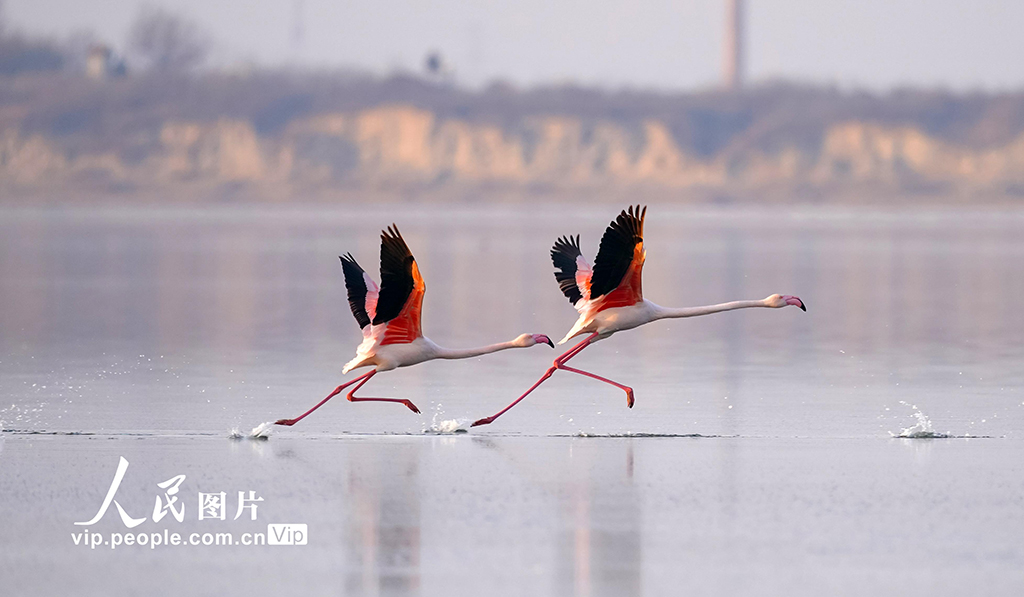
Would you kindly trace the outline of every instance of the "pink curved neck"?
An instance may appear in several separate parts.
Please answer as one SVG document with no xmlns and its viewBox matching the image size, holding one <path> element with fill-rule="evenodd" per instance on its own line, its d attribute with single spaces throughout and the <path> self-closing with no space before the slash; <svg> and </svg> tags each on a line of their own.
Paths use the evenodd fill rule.
<svg viewBox="0 0 1024 597">
<path fill-rule="evenodd" d="M 471 358 L 497 352 L 502 350 L 521 347 L 511 341 L 475 348 L 463 349 L 450 349 L 438 346 L 437 351 L 437 358 L 446 359 L 462 359 Z"/>
<path fill-rule="evenodd" d="M 763 307 L 768 307 L 764 300 L 744 300 L 704 306 L 681 308 L 676 308 L 658 307 L 656 311 L 656 319 L 693 317 L 746 308 Z"/>
</svg>

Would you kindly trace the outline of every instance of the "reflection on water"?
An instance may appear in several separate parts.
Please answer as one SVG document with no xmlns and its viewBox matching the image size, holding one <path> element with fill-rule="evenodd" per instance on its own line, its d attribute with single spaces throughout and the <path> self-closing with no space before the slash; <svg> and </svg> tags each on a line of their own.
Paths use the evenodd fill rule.
<svg viewBox="0 0 1024 597">
<path fill-rule="evenodd" d="M 564 521 L 556 555 L 556 584 L 551 594 L 584 596 L 599 595 L 638 595 L 642 593 L 641 504 L 632 479 L 633 455 L 633 439 L 611 444 L 598 441 L 577 441 L 568 445 L 573 468 L 564 478 L 559 493 L 564 496 L 560 514 Z"/>
<path fill-rule="evenodd" d="M 380 445 L 362 444 L 354 447 L 349 454 L 348 482 L 345 491 L 347 498 L 348 530 L 345 545 L 351 572 L 345 578 L 345 594 L 362 595 L 414 595 L 420 592 L 420 495 L 418 451 L 415 445 L 388 446 L 382 450 Z"/>
<path fill-rule="evenodd" d="M 877 594 L 898 585 L 909 596 L 950 592 L 1012 595 L 1019 587 L 1021 518 L 1012 496 L 1022 492 L 1020 441 L 857 439 L 650 438 L 367 436 L 310 439 L 282 435 L 265 442 L 216 438 L 135 438 L 7 435 L 0 463 L 1 526 L 0 565 L 9 594 L 54 594 L 74 582 L 77 594 L 280 592 L 356 595 L 581 595 L 749 594 L 810 595 L 834 585 Z M 131 461 L 132 470 L 117 497 L 133 513 L 152 505 L 153 483 L 165 471 L 187 474 L 188 492 L 209 486 L 253 488 L 262 498 L 259 523 L 226 522 L 215 528 L 194 521 L 187 509 L 185 523 L 162 522 L 173 531 L 262 531 L 266 522 L 301 522 L 310 525 L 307 547 L 86 550 L 68 540 L 72 522 L 102 499 L 114 464 L 121 454 Z M 94 530 L 107 533 L 125 530 L 113 513 Z M 161 526 L 151 521 L 139 528 L 149 532 Z"/>
</svg>

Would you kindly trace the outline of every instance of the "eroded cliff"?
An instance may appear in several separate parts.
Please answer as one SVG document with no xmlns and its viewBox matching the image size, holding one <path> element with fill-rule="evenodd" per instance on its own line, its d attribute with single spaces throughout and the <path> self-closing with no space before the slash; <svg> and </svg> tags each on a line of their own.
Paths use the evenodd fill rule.
<svg viewBox="0 0 1024 597">
<path fill-rule="evenodd" d="M 939 139 L 911 126 L 864 121 L 836 121 L 815 134 L 772 144 L 745 142 L 742 136 L 709 155 L 701 155 L 678 140 L 669 123 L 651 117 L 629 125 L 609 119 L 537 114 L 502 123 L 462 119 L 403 104 L 388 104 L 359 110 L 308 114 L 292 119 L 274 131 L 260 133 L 250 120 L 226 117 L 211 121 L 169 119 L 143 132 L 131 150 L 68 148 L 57 135 L 21 132 L 16 126 L 0 131 L 0 187 L 10 194 L 73 188 L 94 190 L 167 190 L 172 196 L 176 188 L 245 188 L 282 198 L 299 191 L 308 196 L 339 189 L 436 188 L 494 185 L 515 189 L 578 190 L 595 191 L 636 186 L 674 190 L 696 189 L 751 194 L 768 189 L 815 189 L 823 192 L 854 184 L 895 191 L 1017 193 L 1024 187 L 1024 134 L 996 146 L 974 147 Z"/>
</svg>

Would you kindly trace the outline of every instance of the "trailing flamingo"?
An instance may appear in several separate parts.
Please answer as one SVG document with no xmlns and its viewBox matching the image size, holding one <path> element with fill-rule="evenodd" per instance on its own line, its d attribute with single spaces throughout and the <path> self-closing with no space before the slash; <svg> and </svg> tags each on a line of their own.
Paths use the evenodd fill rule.
<svg viewBox="0 0 1024 597">
<path fill-rule="evenodd" d="M 274 424 L 290 426 L 303 419 L 349 386 L 356 385 L 346 396 L 352 402 L 372 401 L 401 403 L 417 414 L 421 411 L 409 400 L 393 398 L 355 397 L 355 393 L 377 373 L 413 365 L 433 359 L 465 359 L 513 348 L 526 348 L 542 343 L 554 346 L 549 338 L 541 334 L 523 334 L 510 341 L 472 349 L 450 349 L 439 346 L 424 336 L 421 330 L 421 311 L 425 285 L 414 258 L 396 226 L 392 225 L 381 234 L 380 268 L 381 282 L 380 288 L 349 253 L 340 257 L 351 310 L 363 333 L 363 340 L 357 349 L 355 357 L 343 367 L 343 374 L 362 367 L 374 367 L 370 371 L 339 386 L 318 404 L 296 418 L 279 420 Z"/>
<path fill-rule="evenodd" d="M 554 275 L 563 293 L 580 313 L 579 318 L 559 344 L 563 344 L 572 338 L 586 334 L 585 338 L 554 360 L 553 364 L 533 386 L 505 408 L 494 415 L 474 421 L 473 426 L 490 424 L 522 400 L 559 369 L 590 377 L 617 387 L 625 392 L 629 409 L 634 405 L 634 393 L 632 388 L 589 372 L 570 367 L 565 364 L 588 346 L 619 331 L 628 330 L 660 319 L 692 317 L 745 308 L 779 308 L 791 305 L 806 311 L 804 303 L 796 296 L 774 294 L 762 300 L 742 300 L 707 306 L 684 308 L 666 308 L 644 299 L 641 291 L 642 269 L 646 255 L 643 240 L 643 226 L 646 210 L 638 205 L 622 211 L 606 230 L 601 240 L 593 269 L 582 256 L 578 237 L 564 236 L 558 239 L 551 250 L 551 257 L 556 270 Z"/>
</svg>

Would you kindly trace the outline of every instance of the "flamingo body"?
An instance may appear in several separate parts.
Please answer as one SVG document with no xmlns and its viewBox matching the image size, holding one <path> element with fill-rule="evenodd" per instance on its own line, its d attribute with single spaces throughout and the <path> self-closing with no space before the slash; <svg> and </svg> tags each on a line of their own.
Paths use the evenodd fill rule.
<svg viewBox="0 0 1024 597">
<path fill-rule="evenodd" d="M 562 345 L 570 339 L 580 335 L 596 333 L 595 341 L 607 338 L 619 331 L 623 331 L 635 328 L 655 320 L 661 308 L 648 300 L 643 299 L 638 302 L 627 306 L 611 307 L 602 309 L 592 313 L 585 312 L 578 320 L 562 340 L 557 343 Z"/>
<path fill-rule="evenodd" d="M 405 367 L 414 365 L 437 358 L 439 346 L 424 336 L 420 336 L 409 342 L 397 343 L 384 343 L 385 335 L 376 338 L 372 337 L 365 340 L 357 349 L 357 355 L 343 367 L 342 373 L 345 374 L 357 368 L 372 366 L 378 372 L 390 371 L 400 367 Z"/>
<path fill-rule="evenodd" d="M 310 410 L 294 419 L 280 419 L 275 424 L 290 426 L 307 416 L 350 385 L 357 384 L 347 395 L 348 401 L 400 402 L 414 412 L 420 412 L 410 400 L 389 398 L 363 398 L 354 396 L 355 392 L 375 374 L 417 364 L 434 359 L 458 359 L 469 358 L 512 348 L 524 348 L 543 343 L 554 346 L 544 334 L 522 334 L 513 340 L 473 349 L 450 349 L 439 346 L 423 335 L 421 322 L 422 304 L 426 288 L 415 259 L 395 225 L 381 233 L 381 282 L 380 286 L 361 268 L 350 253 L 340 257 L 351 311 L 362 331 L 363 339 L 356 350 L 356 355 L 342 369 L 343 374 L 362 367 L 373 367 L 371 371 L 340 386 Z"/>
<path fill-rule="evenodd" d="M 489 424 L 513 407 L 559 369 L 590 377 L 617 387 L 626 393 L 628 407 L 632 408 L 634 401 L 633 388 L 564 364 L 594 342 L 607 338 L 617 332 L 632 329 L 659 319 L 692 317 L 736 309 L 756 307 L 779 308 L 791 305 L 807 310 L 799 297 L 775 294 L 761 300 L 736 301 L 707 306 L 677 309 L 662 307 L 642 297 L 642 270 L 646 257 L 643 238 L 643 226 L 646 210 L 638 205 L 624 210 L 610 224 L 602 237 L 594 266 L 590 266 L 580 251 L 579 236 L 564 236 L 556 240 L 551 252 L 555 278 L 562 292 L 581 315 L 559 344 L 563 344 L 574 337 L 586 335 L 583 340 L 557 358 L 540 379 L 516 400 L 495 415 L 474 422 L 473 426 Z"/>
</svg>

